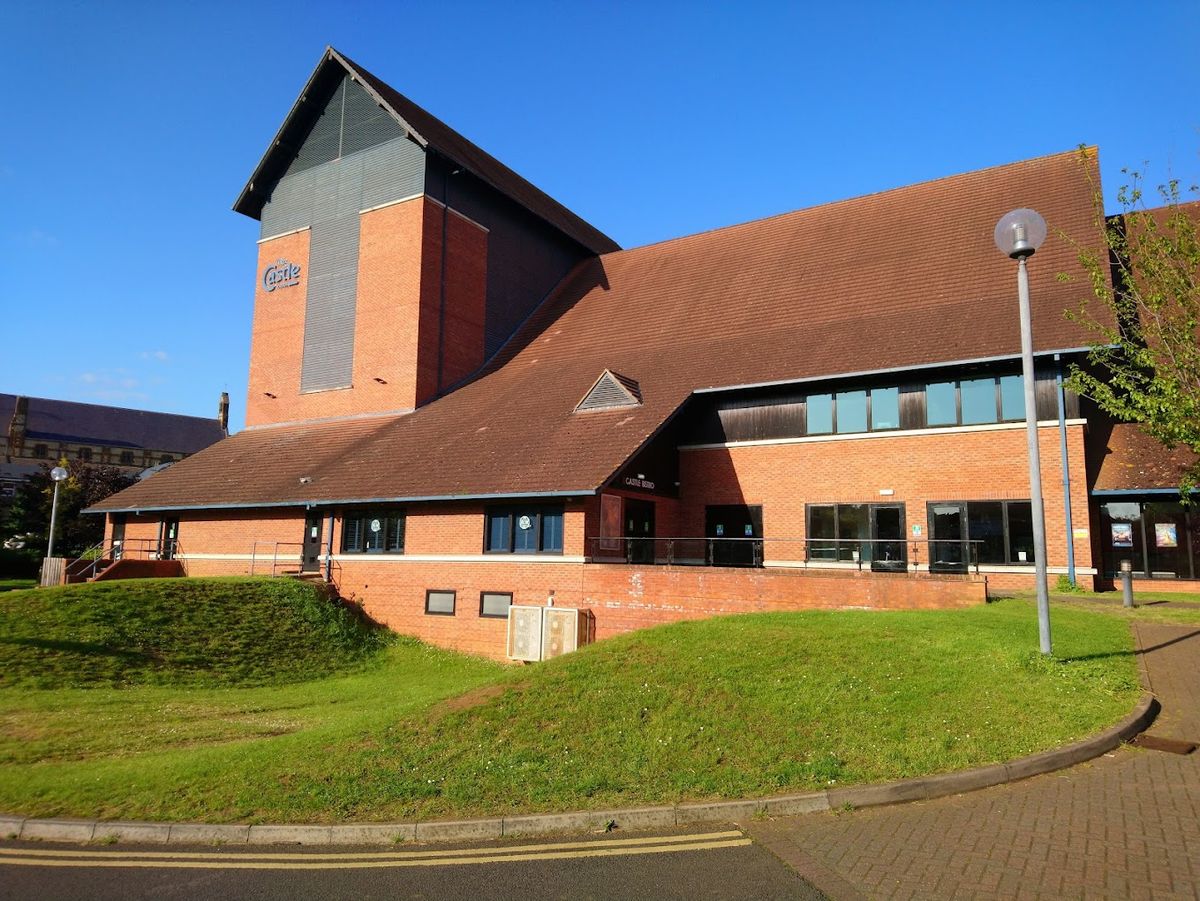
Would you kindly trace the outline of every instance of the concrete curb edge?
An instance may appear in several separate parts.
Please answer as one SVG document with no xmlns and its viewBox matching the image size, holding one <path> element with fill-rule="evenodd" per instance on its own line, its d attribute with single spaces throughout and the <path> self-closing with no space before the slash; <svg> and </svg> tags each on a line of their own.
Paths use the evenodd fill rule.
<svg viewBox="0 0 1200 901">
<path fill-rule="evenodd" d="M 887 805 L 969 792 L 1058 770 L 1101 756 L 1145 730 L 1153 722 L 1161 706 L 1148 690 L 1128 716 L 1110 728 L 1079 742 L 1000 764 L 895 782 L 765 798 L 598 811 L 524 815 L 454 821 L 422 821 L 392 824 L 302 825 L 239 825 L 102 821 L 63 818 L 39 819 L 0 814 L 0 838 L 68 842 L 173 844 L 302 845 L 377 845 L 492 840 L 506 837 L 665 828 L 746 820 L 758 815 L 790 816 L 834 809 Z"/>
</svg>

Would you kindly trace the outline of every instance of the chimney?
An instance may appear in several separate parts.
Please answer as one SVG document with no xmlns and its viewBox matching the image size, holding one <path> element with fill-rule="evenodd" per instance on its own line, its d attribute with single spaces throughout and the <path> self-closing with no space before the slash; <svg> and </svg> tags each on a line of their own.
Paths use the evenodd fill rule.
<svg viewBox="0 0 1200 901">
<path fill-rule="evenodd" d="M 229 402 L 229 397 L 228 392 L 221 392 L 218 413 L 218 420 L 222 431 L 228 434 Z"/>
<path fill-rule="evenodd" d="M 15 400 L 14 410 L 8 431 L 8 453 L 14 456 L 22 456 L 27 427 L 28 409 L 28 397 L 18 396 Z"/>
</svg>

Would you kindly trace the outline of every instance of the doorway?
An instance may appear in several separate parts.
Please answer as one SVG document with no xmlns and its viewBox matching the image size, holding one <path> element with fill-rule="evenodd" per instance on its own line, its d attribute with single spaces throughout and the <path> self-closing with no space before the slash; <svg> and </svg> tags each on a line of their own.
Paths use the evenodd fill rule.
<svg viewBox="0 0 1200 901">
<path fill-rule="evenodd" d="M 321 549 L 322 517 L 320 513 L 308 513 L 305 519 L 305 528 L 302 550 L 301 573 L 318 572 Z"/>
<path fill-rule="evenodd" d="M 730 566 L 753 567 L 762 566 L 762 507 L 758 505 L 716 505 L 706 507 L 706 524 L 705 533 L 709 550 L 709 564 L 716 566 Z"/>
<path fill-rule="evenodd" d="M 110 542 L 110 553 L 114 561 L 121 559 L 123 552 L 123 546 L 126 527 L 126 514 L 112 514 L 112 526 Z"/>
<path fill-rule="evenodd" d="M 958 502 L 929 504 L 929 513 L 931 532 L 929 547 L 930 560 L 929 567 L 931 572 L 967 572 L 968 562 L 966 553 L 967 523 L 966 503 Z"/>
<path fill-rule="evenodd" d="M 871 570 L 883 572 L 905 572 L 907 567 L 904 509 L 903 505 L 880 505 L 872 505 L 871 516 Z"/>
<path fill-rule="evenodd" d="M 628 563 L 639 564 L 653 564 L 656 558 L 655 549 L 655 506 L 654 502 L 635 500 L 626 498 L 624 502 L 624 534 L 626 549 L 626 559 Z"/>
<path fill-rule="evenodd" d="M 171 560 L 175 558 L 178 548 L 178 534 L 179 522 L 178 518 L 164 519 L 160 525 L 159 548 L 159 560 Z"/>
</svg>

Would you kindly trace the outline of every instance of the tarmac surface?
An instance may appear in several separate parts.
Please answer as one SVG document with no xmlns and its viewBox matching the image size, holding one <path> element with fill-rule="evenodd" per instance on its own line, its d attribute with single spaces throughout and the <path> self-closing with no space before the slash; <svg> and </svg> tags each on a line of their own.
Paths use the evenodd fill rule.
<svg viewBox="0 0 1200 901">
<path fill-rule="evenodd" d="M 1200 750 L 1186 756 L 1125 746 L 1093 761 L 1064 770 L 968 794 L 896 806 L 745 823 L 747 832 L 836 900 L 870 898 L 907 899 L 1200 899 Z M 1148 735 L 1200 742 L 1200 627 L 1138 624 L 1135 630 L 1144 676 L 1163 707 Z"/>
</svg>

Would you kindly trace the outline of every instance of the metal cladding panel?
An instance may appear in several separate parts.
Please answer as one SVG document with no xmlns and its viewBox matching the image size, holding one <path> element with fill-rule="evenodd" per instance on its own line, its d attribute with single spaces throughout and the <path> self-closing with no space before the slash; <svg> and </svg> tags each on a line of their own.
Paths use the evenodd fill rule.
<svg viewBox="0 0 1200 901">
<path fill-rule="evenodd" d="M 263 207 L 261 219 L 260 237 L 265 238 L 278 235 L 311 225 L 313 216 L 314 188 L 314 177 L 311 170 L 287 176 L 277 183 L 270 197 Z"/>
<path fill-rule="evenodd" d="M 348 80 L 345 84 L 341 146 L 341 155 L 345 156 L 405 136 L 405 129 L 390 113 L 377 104 L 360 84 Z"/>
<path fill-rule="evenodd" d="M 344 78 L 326 103 L 319 117 L 314 123 L 285 175 L 290 175 L 332 160 L 340 156 L 343 110 L 343 100 L 348 79 Z"/>
<path fill-rule="evenodd" d="M 366 150 L 355 157 L 362 165 L 361 209 L 367 209 L 396 200 L 422 193 L 424 187 L 425 169 L 425 152 L 416 144 L 404 137 L 400 137 Z"/>
</svg>

